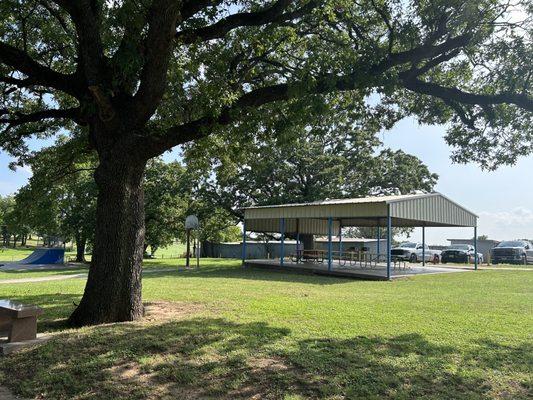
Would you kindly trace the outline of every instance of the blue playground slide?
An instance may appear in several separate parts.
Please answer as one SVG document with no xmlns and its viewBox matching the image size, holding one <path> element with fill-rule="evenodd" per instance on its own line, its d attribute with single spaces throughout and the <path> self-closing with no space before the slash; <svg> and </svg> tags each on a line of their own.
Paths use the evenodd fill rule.
<svg viewBox="0 0 533 400">
<path fill-rule="evenodd" d="M 65 250 L 62 248 L 39 248 L 23 260 L 17 262 L 17 264 L 64 264 L 64 254 Z"/>
</svg>

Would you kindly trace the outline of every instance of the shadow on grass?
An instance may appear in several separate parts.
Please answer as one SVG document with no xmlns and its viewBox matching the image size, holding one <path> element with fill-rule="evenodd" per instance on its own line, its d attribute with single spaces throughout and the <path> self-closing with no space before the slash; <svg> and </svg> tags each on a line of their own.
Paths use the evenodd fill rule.
<svg viewBox="0 0 533 400">
<path fill-rule="evenodd" d="M 42 347 L 20 353 L 0 360 L 0 381 L 22 394 L 30 397 L 39 394 L 46 399 L 94 399 L 253 398 L 396 398 L 434 398 L 438 399 L 461 398 L 477 399 L 502 398 L 528 398 L 527 376 L 531 369 L 531 346 L 502 346 L 489 340 L 470 344 L 471 349 L 459 349 L 452 346 L 435 344 L 418 334 L 402 335 L 390 338 L 380 337 L 357 337 L 346 339 L 313 338 L 302 340 L 291 339 L 290 330 L 271 326 L 262 322 L 236 323 L 217 318 L 194 318 L 148 324 L 134 323 L 107 325 L 64 332 Z"/>
<path fill-rule="evenodd" d="M 348 278 L 325 276 L 321 276 L 307 272 L 301 272 L 282 270 L 254 268 L 252 267 L 244 267 L 239 264 L 218 266 L 214 262 L 199 268 L 186 269 L 182 266 L 170 267 L 162 267 L 169 270 L 149 272 L 143 275 L 143 279 L 156 278 L 167 276 L 189 278 L 222 278 L 282 282 L 293 282 L 320 285 L 329 285 L 346 283 L 355 280 L 352 278 Z M 157 269 L 157 266 L 153 265 L 146 269 L 146 273 L 152 269 Z"/>
</svg>

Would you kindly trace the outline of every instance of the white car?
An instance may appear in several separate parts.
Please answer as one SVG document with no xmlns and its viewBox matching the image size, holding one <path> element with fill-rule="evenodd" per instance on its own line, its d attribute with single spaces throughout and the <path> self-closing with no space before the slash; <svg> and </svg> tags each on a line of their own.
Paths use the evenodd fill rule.
<svg viewBox="0 0 533 400">
<path fill-rule="evenodd" d="M 417 262 L 422 261 L 423 257 L 425 257 L 425 261 L 438 262 L 440 261 L 440 251 L 430 249 L 428 245 L 423 246 L 422 243 L 409 242 L 405 242 L 391 249 L 391 256 L 398 259 L 407 261 L 412 262 Z"/>
</svg>

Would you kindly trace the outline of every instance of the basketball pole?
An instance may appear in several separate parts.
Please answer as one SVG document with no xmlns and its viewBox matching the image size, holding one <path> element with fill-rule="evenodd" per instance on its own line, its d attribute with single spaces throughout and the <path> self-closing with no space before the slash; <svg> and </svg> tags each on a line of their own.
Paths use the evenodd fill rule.
<svg viewBox="0 0 533 400">
<path fill-rule="evenodd" d="M 190 265 L 190 229 L 186 229 L 186 267 L 189 267 Z"/>
</svg>

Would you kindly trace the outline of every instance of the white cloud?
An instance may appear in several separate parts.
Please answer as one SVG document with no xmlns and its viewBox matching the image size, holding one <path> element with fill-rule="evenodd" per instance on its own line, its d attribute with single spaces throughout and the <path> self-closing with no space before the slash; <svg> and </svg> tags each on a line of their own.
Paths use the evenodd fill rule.
<svg viewBox="0 0 533 400">
<path fill-rule="evenodd" d="M 481 212 L 479 215 L 479 226 L 478 230 L 480 234 L 486 234 L 491 238 L 500 239 L 533 238 L 533 210 L 523 207 L 517 207 L 509 210 L 496 212 Z"/>
</svg>

